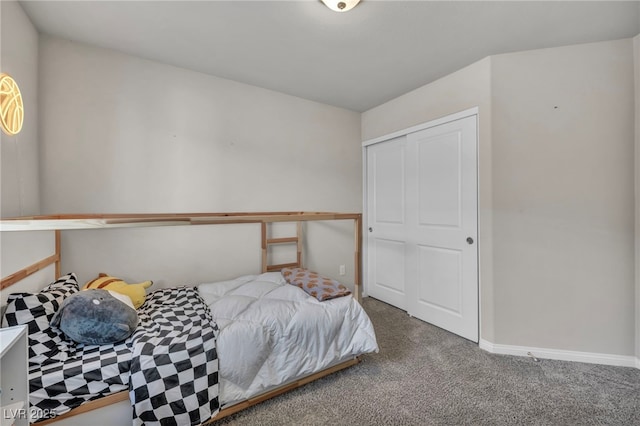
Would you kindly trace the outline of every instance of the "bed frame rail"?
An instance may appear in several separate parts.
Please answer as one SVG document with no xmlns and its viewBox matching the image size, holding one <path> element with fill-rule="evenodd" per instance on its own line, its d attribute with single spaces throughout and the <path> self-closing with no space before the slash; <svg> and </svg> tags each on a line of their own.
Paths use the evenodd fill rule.
<svg viewBox="0 0 640 426">
<path fill-rule="evenodd" d="M 52 264 L 55 264 L 55 278 L 59 277 L 61 274 L 61 239 L 60 230 L 55 230 L 55 253 L 52 255 L 24 268 L 1 279 L 0 284 L 0 290 L 3 290 L 8 287 L 47 267 Z"/>
</svg>

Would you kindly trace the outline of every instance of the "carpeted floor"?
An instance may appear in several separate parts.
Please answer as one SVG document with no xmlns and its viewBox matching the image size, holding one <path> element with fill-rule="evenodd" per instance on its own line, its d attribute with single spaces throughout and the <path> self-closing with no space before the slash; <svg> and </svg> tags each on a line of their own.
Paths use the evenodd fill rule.
<svg viewBox="0 0 640 426">
<path fill-rule="evenodd" d="M 373 321 L 381 353 L 363 356 L 360 364 L 329 376 L 224 419 L 215 424 L 223 425 L 527 425 L 640 425 L 640 369 L 546 360 L 535 361 L 529 358 L 495 355 L 483 351 L 475 344 L 438 328 L 408 316 L 405 312 L 373 299 L 365 298 L 363 305 Z"/>
</svg>

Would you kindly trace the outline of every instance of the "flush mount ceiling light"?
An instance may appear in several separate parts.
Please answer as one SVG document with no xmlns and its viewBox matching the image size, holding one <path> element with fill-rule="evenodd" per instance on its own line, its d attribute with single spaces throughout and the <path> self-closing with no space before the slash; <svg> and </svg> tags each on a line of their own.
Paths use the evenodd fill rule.
<svg viewBox="0 0 640 426">
<path fill-rule="evenodd" d="M 356 6 L 361 0 L 321 0 L 324 4 L 332 10 L 338 12 L 345 12 L 350 10 Z"/>
<path fill-rule="evenodd" d="M 4 73 L 0 73 L 0 126 L 6 134 L 12 136 L 17 134 L 21 131 L 23 122 L 24 112 L 22 97 L 18 85 L 12 77 Z"/>
</svg>

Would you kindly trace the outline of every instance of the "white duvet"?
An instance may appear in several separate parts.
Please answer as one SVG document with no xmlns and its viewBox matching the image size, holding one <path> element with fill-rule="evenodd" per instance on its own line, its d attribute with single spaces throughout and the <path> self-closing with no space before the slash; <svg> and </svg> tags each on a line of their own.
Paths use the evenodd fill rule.
<svg viewBox="0 0 640 426">
<path fill-rule="evenodd" d="M 233 280 L 198 285 L 199 292 L 210 308 L 220 330 L 217 339 L 220 401 L 222 406 L 252 397 L 293 380 L 303 377 L 364 353 L 377 352 L 378 348 L 371 321 L 358 302 L 348 296 L 320 302 L 297 287 L 287 284 L 279 271 L 257 275 L 245 276 Z"/>
</svg>

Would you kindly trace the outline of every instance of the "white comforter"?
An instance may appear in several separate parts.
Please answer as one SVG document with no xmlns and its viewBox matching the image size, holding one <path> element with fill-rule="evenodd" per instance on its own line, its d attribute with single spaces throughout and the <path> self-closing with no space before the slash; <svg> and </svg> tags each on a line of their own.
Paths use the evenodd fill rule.
<svg viewBox="0 0 640 426">
<path fill-rule="evenodd" d="M 199 285 L 198 290 L 209 307 L 220 330 L 217 339 L 220 403 L 225 405 L 255 396 L 270 389 L 365 353 L 377 352 L 378 348 L 373 328 L 369 318 L 357 301 L 350 296 L 320 302 L 297 287 L 287 284 L 279 271 L 257 275 L 245 276 L 233 280 Z"/>
</svg>

